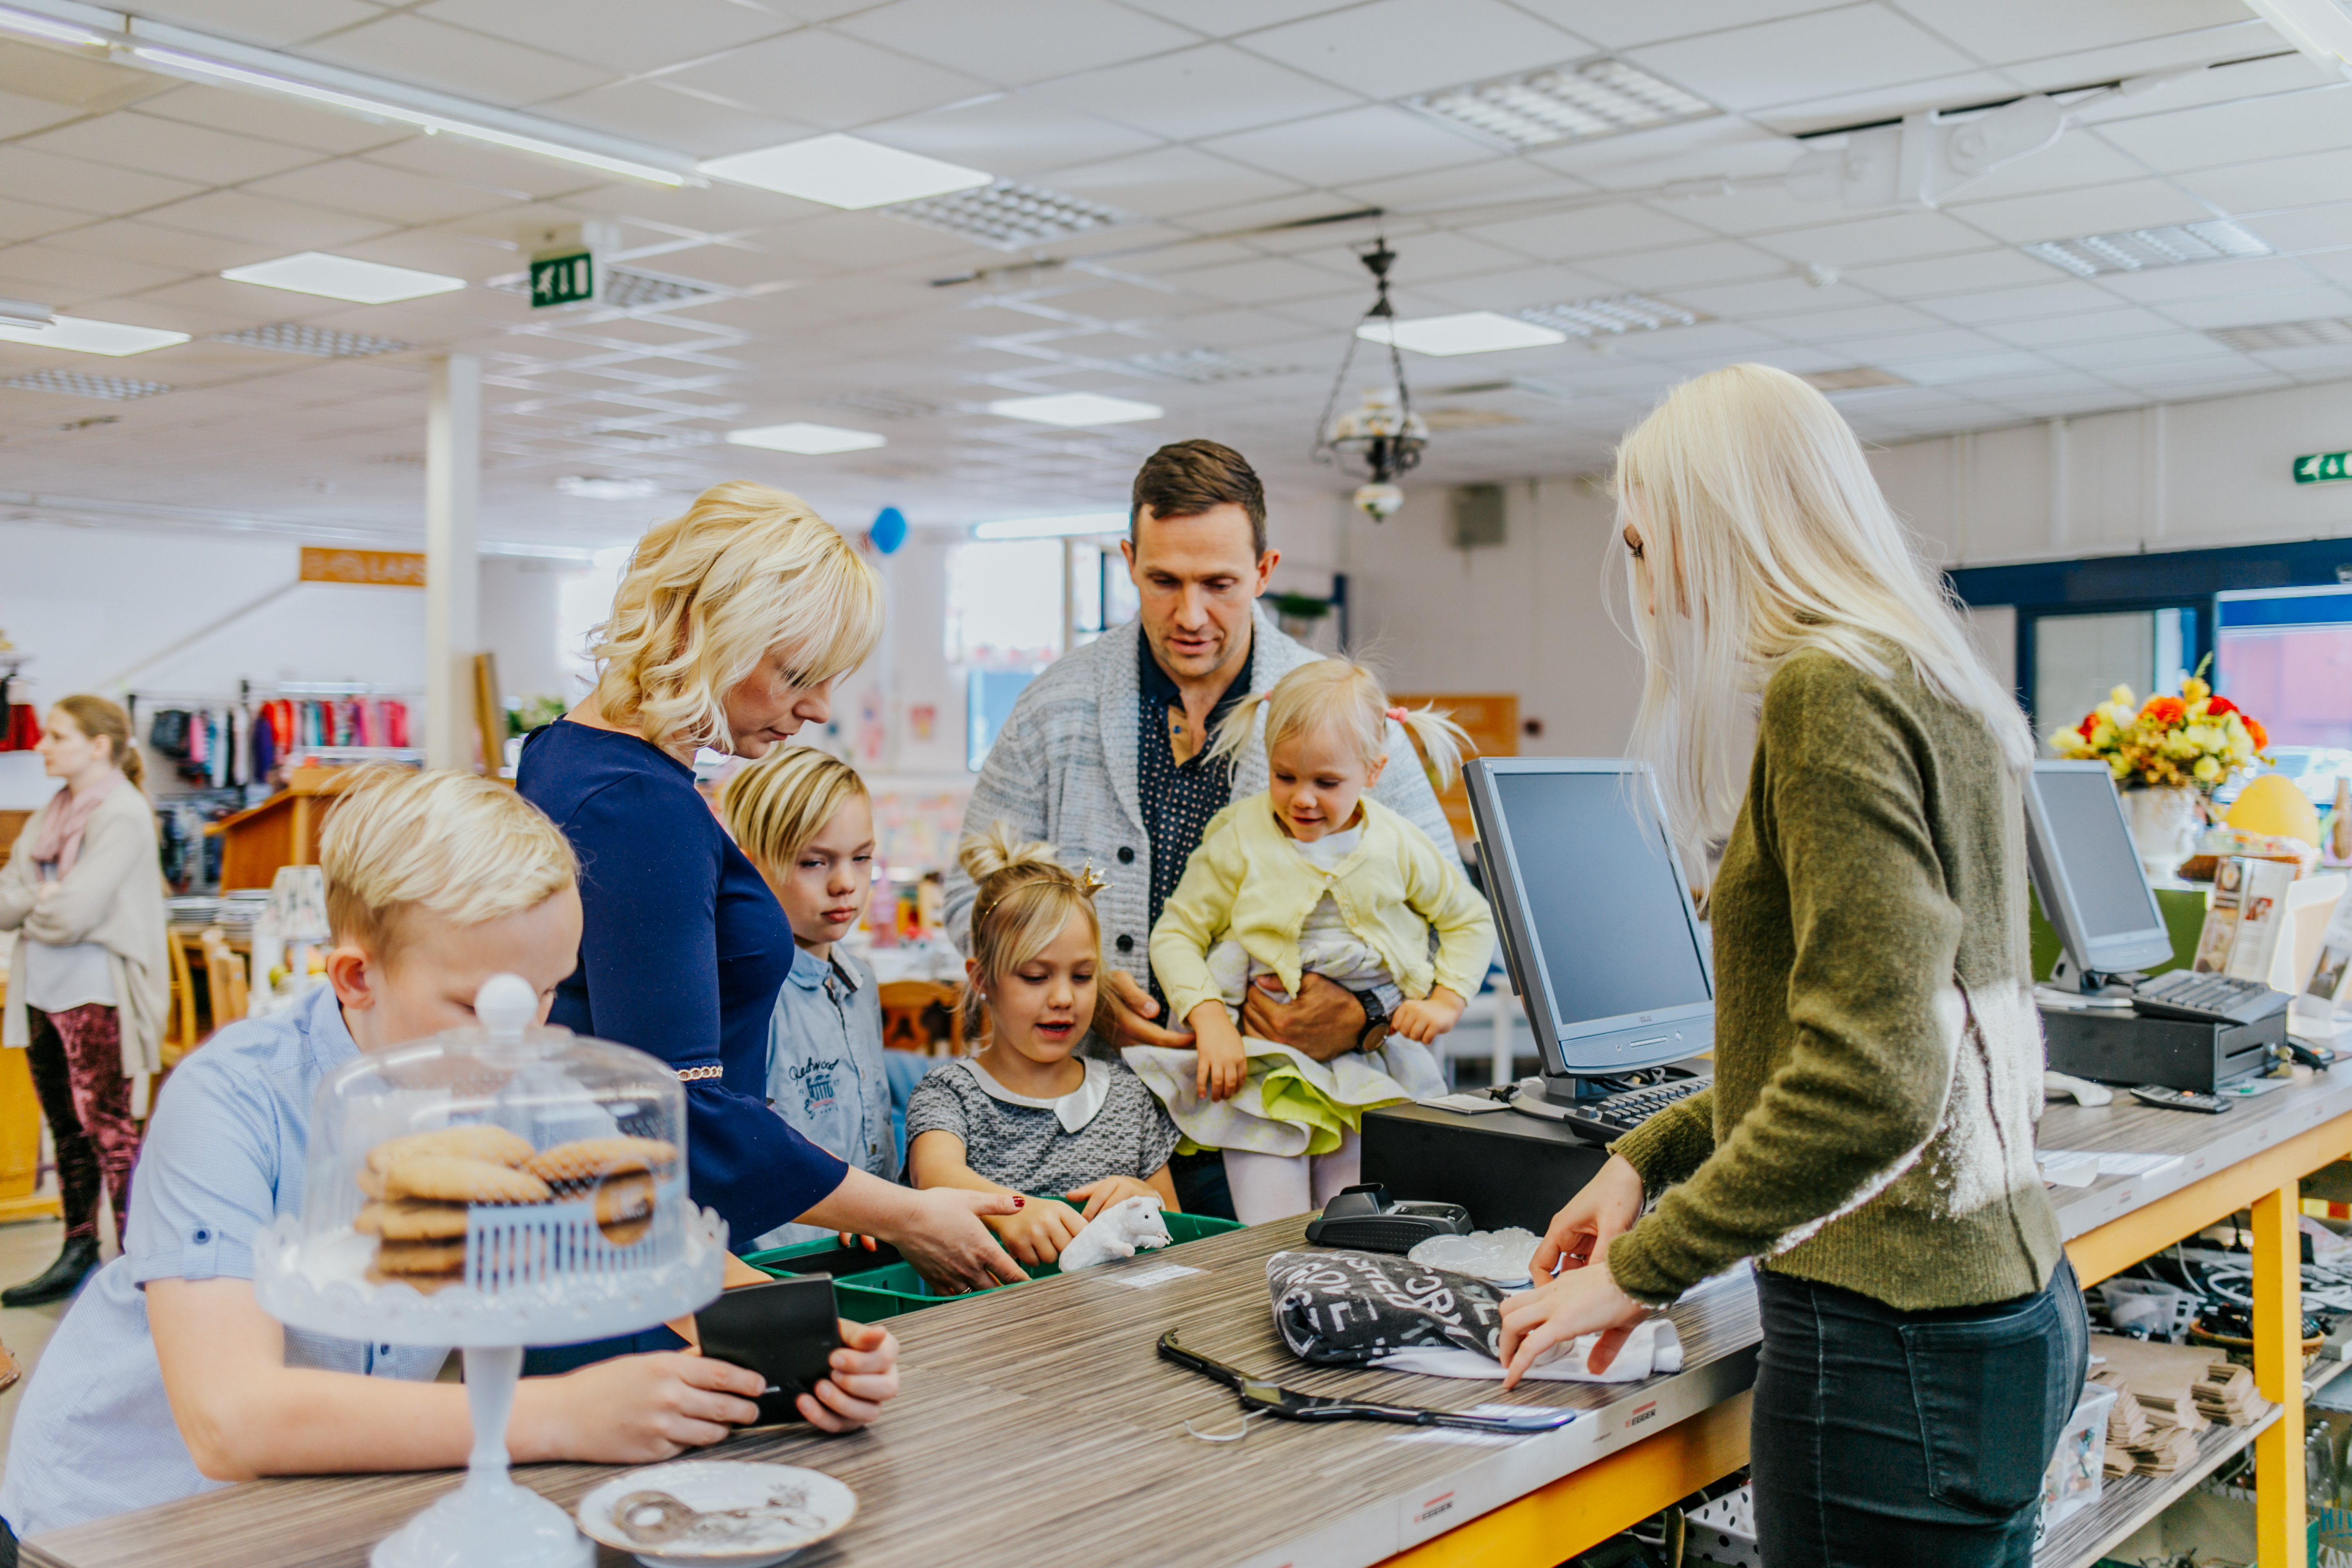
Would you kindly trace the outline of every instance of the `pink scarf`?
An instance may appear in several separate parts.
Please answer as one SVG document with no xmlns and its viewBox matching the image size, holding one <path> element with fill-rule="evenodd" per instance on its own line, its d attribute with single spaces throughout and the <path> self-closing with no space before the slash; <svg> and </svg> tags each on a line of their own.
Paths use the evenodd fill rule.
<svg viewBox="0 0 2352 1568">
<path fill-rule="evenodd" d="M 31 852 L 36 865 L 55 864 L 54 875 L 60 879 L 70 871 L 76 860 L 87 826 L 100 805 L 126 780 L 121 772 L 110 769 L 100 781 L 78 795 L 68 788 L 61 788 L 45 811 L 42 830 Z"/>
</svg>

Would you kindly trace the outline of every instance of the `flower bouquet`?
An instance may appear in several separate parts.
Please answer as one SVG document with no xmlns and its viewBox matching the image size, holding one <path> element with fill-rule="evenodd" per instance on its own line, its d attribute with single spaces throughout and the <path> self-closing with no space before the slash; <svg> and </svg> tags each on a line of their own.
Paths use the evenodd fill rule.
<svg viewBox="0 0 2352 1568">
<path fill-rule="evenodd" d="M 2113 688 L 2109 700 L 2094 709 L 2078 725 L 2053 732 L 2049 742 L 2061 759 L 2105 761 L 2124 797 L 2126 817 L 2144 867 L 2154 876 L 2170 876 L 2187 857 L 2210 793 L 2234 772 L 2252 768 L 2269 744 L 2263 726 L 2200 679 L 2205 664 L 2186 680 L 2179 695 L 2155 695 L 2137 706 L 2128 687 Z"/>
</svg>

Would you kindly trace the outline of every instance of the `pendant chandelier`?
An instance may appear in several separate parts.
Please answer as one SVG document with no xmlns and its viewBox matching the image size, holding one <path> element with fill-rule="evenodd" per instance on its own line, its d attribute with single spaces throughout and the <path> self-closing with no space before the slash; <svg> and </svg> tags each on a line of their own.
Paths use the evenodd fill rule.
<svg viewBox="0 0 2352 1568">
<path fill-rule="evenodd" d="M 1314 458 L 1367 478 L 1352 495 L 1352 503 L 1377 523 L 1394 514 L 1403 503 L 1403 493 L 1393 480 L 1417 465 L 1428 442 L 1428 426 L 1413 411 L 1399 350 L 1394 340 L 1394 311 L 1389 297 L 1388 274 L 1396 258 L 1382 239 L 1360 259 L 1375 280 L 1376 299 L 1349 336 L 1349 345 L 1317 426 Z M 1344 391 L 1349 385 L 1358 342 L 1368 340 L 1387 344 L 1391 382 L 1363 388 L 1360 406 L 1334 417 Z"/>
</svg>

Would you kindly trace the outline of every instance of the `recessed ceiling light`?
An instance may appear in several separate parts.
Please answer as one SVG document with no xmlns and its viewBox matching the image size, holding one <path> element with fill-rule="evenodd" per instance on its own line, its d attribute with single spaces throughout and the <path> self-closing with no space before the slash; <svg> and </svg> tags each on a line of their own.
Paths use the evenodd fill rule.
<svg viewBox="0 0 2352 1568">
<path fill-rule="evenodd" d="M 558 478 L 554 485 L 562 493 L 580 499 L 617 501 L 648 499 L 659 492 L 658 481 L 647 477 L 621 478 L 583 475 L 567 475 Z"/>
<path fill-rule="evenodd" d="M 62 350 L 115 357 L 140 353 L 189 341 L 191 334 L 60 315 L 45 327 L 0 320 L 0 339 Z"/>
<path fill-rule="evenodd" d="M 1622 61 L 1601 59 L 1407 98 L 1407 105 L 1516 151 L 1605 136 L 1714 115 L 1715 106 Z"/>
<path fill-rule="evenodd" d="M 2231 221 L 2210 220 L 2161 227 L 2096 235 L 2022 246 L 2023 251 L 2082 277 L 2272 255 L 2273 247 Z"/>
<path fill-rule="evenodd" d="M 887 438 L 877 433 L 803 422 L 793 422 L 767 426 L 728 431 L 725 439 L 730 443 L 801 455 L 823 455 L 885 447 Z"/>
<path fill-rule="evenodd" d="M 984 541 L 1090 535 L 1126 532 L 1130 521 L 1125 512 L 1104 512 L 1003 520 L 977 523 L 972 530 L 972 538 Z"/>
<path fill-rule="evenodd" d="M 54 369 L 46 369 L 0 381 L 0 385 L 24 390 L 47 392 L 106 400 L 129 400 L 169 393 L 173 389 L 168 384 L 142 380 L 93 375 Z"/>
<path fill-rule="evenodd" d="M 2336 346 L 2352 343 L 2352 318 L 2328 318 L 2297 321 L 2213 330 L 2206 334 L 2241 352 L 2259 353 L 2306 347 Z"/>
<path fill-rule="evenodd" d="M 1132 357 L 1126 363 L 1147 373 L 1196 384 L 1204 384 L 1289 373 L 1296 367 L 1270 364 L 1209 348 L 1196 348 Z"/>
<path fill-rule="evenodd" d="M 892 206 L 890 215 L 970 237 L 1001 249 L 1017 249 L 1129 221 L 1128 214 L 1082 198 L 1008 181 Z"/>
<path fill-rule="evenodd" d="M 909 202 L 992 183 L 989 174 L 842 134 L 835 133 L 702 162 L 698 170 L 710 176 L 854 211 Z"/>
<path fill-rule="evenodd" d="M 234 332 L 216 334 L 211 341 L 289 353 L 322 357 L 363 357 L 411 350 L 418 345 L 397 340 L 292 322 L 283 322 L 253 327 Z"/>
<path fill-rule="evenodd" d="M 1093 393 L 1073 393 L 995 401 L 988 405 L 989 412 L 1002 416 L 1069 427 L 1097 426 L 1155 419 L 1165 413 L 1160 405 Z"/>
<path fill-rule="evenodd" d="M 1667 327 L 1692 325 L 1704 319 L 1700 314 L 1637 293 L 1580 300 L 1528 308 L 1513 313 L 1520 319 L 1582 339 L 1602 332 L 1620 335 L 1630 331 L 1657 331 Z"/>
<path fill-rule="evenodd" d="M 1552 345 L 1566 342 L 1566 332 L 1515 317 L 1482 310 L 1409 321 L 1367 322 L 1356 329 L 1359 339 L 1384 344 L 1393 342 L 1398 348 L 1433 356 L 1449 356 Z"/>
<path fill-rule="evenodd" d="M 226 269 L 220 276 L 226 279 L 368 304 L 394 302 L 461 289 L 467 286 L 463 279 L 316 252 L 305 252 L 248 266 Z"/>
<path fill-rule="evenodd" d="M 1825 394 L 1880 389 L 1912 384 L 1904 378 L 1874 367 L 1853 367 L 1802 374 L 1798 379 Z"/>
</svg>

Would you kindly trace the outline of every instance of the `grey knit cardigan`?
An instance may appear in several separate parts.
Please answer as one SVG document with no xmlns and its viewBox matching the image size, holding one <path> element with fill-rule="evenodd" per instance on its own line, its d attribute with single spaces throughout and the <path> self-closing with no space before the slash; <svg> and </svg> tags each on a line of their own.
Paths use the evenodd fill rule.
<svg viewBox="0 0 2352 1568">
<path fill-rule="evenodd" d="M 1147 981 L 1151 852 L 1139 801 L 1139 622 L 1132 621 L 1058 658 L 1023 692 L 992 747 L 970 799 L 962 827 L 971 835 L 1003 820 L 1024 840 L 1049 840 L 1070 869 L 1090 863 L 1109 886 L 1097 897 L 1107 962 Z M 1450 858 L 1456 853 L 1446 820 L 1402 726 L 1389 723 L 1389 764 L 1371 795 L 1424 832 Z M 1253 605 L 1253 689 L 1262 692 L 1292 670 L 1323 657 L 1276 629 L 1261 606 Z M 947 872 L 944 920 L 958 948 L 967 948 L 974 886 L 959 865 Z M 1268 788 L 1263 714 L 1233 773 L 1233 798 L 1244 798 Z"/>
</svg>

